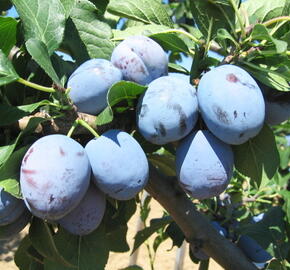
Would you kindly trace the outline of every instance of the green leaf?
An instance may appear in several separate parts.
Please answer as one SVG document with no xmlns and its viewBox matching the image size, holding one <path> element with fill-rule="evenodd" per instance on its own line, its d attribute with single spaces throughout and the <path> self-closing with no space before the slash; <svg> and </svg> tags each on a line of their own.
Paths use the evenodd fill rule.
<svg viewBox="0 0 290 270">
<path fill-rule="evenodd" d="M 62 4 L 64 8 L 65 12 L 66 18 L 68 18 L 71 12 L 71 11 L 75 5 L 76 4 L 76 0 L 60 0 L 60 1 Z"/>
<path fill-rule="evenodd" d="M 1 49 L 0 50 L 0 86 L 16 81 L 19 77 L 15 70 L 13 66 Z"/>
<path fill-rule="evenodd" d="M 109 90 L 107 96 L 107 101 L 109 105 L 109 106 L 104 109 L 98 116 L 96 121 L 97 125 L 103 125 L 109 123 L 113 120 L 113 116 L 112 107 L 124 100 L 130 100 L 135 99 L 146 90 L 146 87 L 132 82 L 122 81 L 115 83 Z"/>
<path fill-rule="evenodd" d="M 166 217 L 156 219 L 152 219 L 150 222 L 150 226 L 138 232 L 134 238 L 135 238 L 133 249 L 131 253 L 131 254 L 134 253 L 135 250 L 139 248 L 141 244 L 145 241 L 155 232 L 159 229 L 162 228 L 168 224 L 172 222 L 172 218 L 170 216 L 166 216 Z"/>
<path fill-rule="evenodd" d="M 264 22 L 273 18 L 285 15 L 289 15 L 289 9 L 287 8 L 287 4 L 289 8 L 289 1 L 287 0 L 266 0 L 268 1 L 262 0 L 246 0 L 248 1 L 244 1 L 241 5 L 241 10 L 245 11 L 249 18 L 249 23 L 252 24 L 259 22 Z"/>
<path fill-rule="evenodd" d="M 40 0 L 30 0 L 29 2 L 25 0 L 12 0 L 13 3 L 19 15 L 24 26 L 24 31 L 25 39 L 28 40 L 31 38 L 41 40 L 46 46 L 50 56 L 53 52 L 53 51 L 57 49 L 62 41 L 64 32 L 65 22 L 65 11 L 63 6 L 59 0 L 44 1 Z"/>
<path fill-rule="evenodd" d="M 26 42 L 26 47 L 28 51 L 32 57 L 42 68 L 53 81 L 60 85 L 61 85 L 61 83 L 52 65 L 48 50 L 46 46 L 42 41 L 32 38 Z"/>
<path fill-rule="evenodd" d="M 181 247 L 185 238 L 184 234 L 183 233 L 179 227 L 176 223 L 177 222 L 172 222 L 166 229 L 166 234 L 171 238 L 173 243 L 171 244 L 174 246 Z"/>
<path fill-rule="evenodd" d="M 143 270 L 143 268 L 137 265 L 131 265 L 133 266 L 129 266 L 125 268 L 119 269 L 122 270 Z"/>
<path fill-rule="evenodd" d="M 28 235 L 26 235 L 21 241 L 14 256 L 14 261 L 17 266 L 19 269 L 20 270 L 28 270 L 31 262 L 31 258 L 28 256 L 27 251 L 30 246 L 31 248 L 31 242 Z"/>
<path fill-rule="evenodd" d="M 20 197 L 20 189 L 19 184 L 20 168 L 22 159 L 29 147 L 29 145 L 18 149 L 19 150 L 13 152 L 9 158 L 5 163 L 5 165 L 0 168 L 0 186 L 4 188 L 5 191 L 11 193 L 12 195 L 16 197 Z"/>
<path fill-rule="evenodd" d="M 59 263 L 65 266 L 72 267 L 73 267 L 73 265 L 64 259 L 60 253 L 54 241 L 53 235 L 51 230 L 48 224 L 40 219 L 35 217 L 34 217 L 32 221 L 31 225 L 29 229 L 29 237 L 34 248 L 44 257 L 50 259 Z"/>
<path fill-rule="evenodd" d="M 103 1 L 95 0 L 90 0 L 93 4 L 94 2 L 94 4 L 100 13 L 103 14 L 106 10 L 108 3 L 109 5 L 109 0 L 101 0 Z"/>
<path fill-rule="evenodd" d="M 18 106 L 12 106 L 5 104 L 0 104 L 0 112 L 1 110 L 0 119 L 0 126 L 3 126 L 11 124 L 15 122 L 21 118 L 27 116 L 41 106 L 52 104 L 47 100 L 42 100 L 42 101 L 26 105 Z"/>
<path fill-rule="evenodd" d="M 118 229 L 111 231 L 106 233 L 106 240 L 108 244 L 110 251 L 115 252 L 126 252 L 130 249 L 126 239 L 128 228 L 128 226 L 123 224 L 121 225 L 120 225 Z"/>
<path fill-rule="evenodd" d="M 11 4 L 10 0 L 1 0 L 0 11 L 0 12 L 9 10 L 12 6 L 12 2 Z"/>
<path fill-rule="evenodd" d="M 79 0 L 76 5 L 71 12 L 70 16 L 78 32 L 80 38 L 87 51 L 90 58 L 97 58 L 110 59 L 111 55 L 114 45 L 111 40 L 112 34 L 111 29 L 109 25 L 101 21 L 97 15 L 97 10 L 95 6 L 91 2 L 87 0 Z"/>
<path fill-rule="evenodd" d="M 212 32 L 214 37 L 219 29 L 223 28 L 227 30 L 231 30 L 230 24 L 234 24 L 235 20 L 235 13 L 233 9 L 228 2 L 230 1 L 223 1 L 224 4 L 218 3 L 218 1 L 200 0 L 193 0 L 195 1 L 190 1 L 190 5 L 192 13 L 193 18 L 199 29 L 202 33 L 204 37 L 209 37 L 209 30 L 211 27 L 211 20 L 212 22 Z"/>
<path fill-rule="evenodd" d="M 276 52 L 279 54 L 286 52 L 287 48 L 287 42 L 273 38 L 269 32 L 269 31 L 265 26 L 260 24 L 256 24 L 253 29 L 251 36 L 253 40 L 261 40 L 259 41 L 266 40 L 271 42 L 275 45 L 276 49 Z"/>
<path fill-rule="evenodd" d="M 0 48 L 7 56 L 13 46 L 15 45 L 16 41 L 17 27 L 17 23 L 18 23 L 14 18 L 8 17 L 0 17 L 0 41 L 1 39 Z"/>
<path fill-rule="evenodd" d="M 252 224 L 245 225 L 242 229 L 242 233 L 248 235 L 254 239 L 265 249 L 273 256 L 280 260 L 286 257 L 290 246 L 286 241 L 286 233 L 284 221 L 284 213 L 280 207 L 273 207 L 267 211 L 263 217 L 262 221 Z"/>
<path fill-rule="evenodd" d="M 247 142 L 241 145 L 233 146 L 235 161 L 235 165 L 236 169 L 244 175 L 250 177 L 252 181 L 256 182 L 258 186 L 260 186 L 263 174 L 264 172 L 270 180 L 275 174 L 280 164 L 279 155 L 276 144 L 274 135 L 272 130 L 266 125 L 265 125 L 258 135 Z"/>
<path fill-rule="evenodd" d="M 142 22 L 146 24 L 157 24 L 164 25 L 170 27 L 174 26 L 166 10 L 162 4 L 158 1 L 146 0 L 137 0 L 139 1 L 131 0 L 126 0 L 122 1 L 116 0 L 111 0 L 108 6 L 107 10 L 112 14 L 138 21 Z"/>
</svg>

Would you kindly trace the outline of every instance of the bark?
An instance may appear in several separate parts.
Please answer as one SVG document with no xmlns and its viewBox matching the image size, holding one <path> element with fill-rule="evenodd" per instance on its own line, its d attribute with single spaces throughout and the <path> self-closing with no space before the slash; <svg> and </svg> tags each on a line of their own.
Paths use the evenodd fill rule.
<svg viewBox="0 0 290 270">
<path fill-rule="evenodd" d="M 254 264 L 247 259 L 247 258 L 238 247 L 227 239 L 219 234 L 213 227 L 205 216 L 196 209 L 193 203 L 178 185 L 176 178 L 172 177 L 166 177 L 158 173 L 158 171 L 152 167 L 150 169 L 150 179 L 148 184 L 146 187 L 147 192 L 157 200 L 168 212 L 183 232 L 187 240 L 191 245 L 200 247 L 206 254 L 212 258 L 226 270 L 251 270 L 257 269 Z"/>
</svg>

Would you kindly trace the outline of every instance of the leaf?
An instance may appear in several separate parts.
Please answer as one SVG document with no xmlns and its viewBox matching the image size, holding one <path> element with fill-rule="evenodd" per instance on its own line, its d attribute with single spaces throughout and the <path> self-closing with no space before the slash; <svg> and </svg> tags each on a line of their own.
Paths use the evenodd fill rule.
<svg viewBox="0 0 290 270">
<path fill-rule="evenodd" d="M 289 248 L 289 243 L 286 242 L 286 230 L 284 222 L 284 213 L 280 207 L 273 207 L 267 211 L 263 217 L 262 221 L 252 224 L 245 225 L 242 229 L 242 233 L 248 235 L 254 239 L 260 244 L 262 248 L 266 249 L 270 254 L 280 260 L 284 259 L 287 255 Z"/>
<path fill-rule="evenodd" d="M 27 253 L 28 248 L 31 246 L 31 242 L 27 234 L 21 241 L 14 256 L 14 261 L 17 266 L 19 269 L 20 270 L 28 270 L 31 262 L 31 260 Z"/>
<path fill-rule="evenodd" d="M 265 26 L 260 24 L 256 24 L 253 29 L 251 35 L 252 39 L 255 40 L 265 40 L 270 41 L 275 45 L 276 49 L 276 51 L 278 54 L 286 52 L 287 48 L 287 42 L 273 38 L 269 32 L 269 31 Z"/>
<path fill-rule="evenodd" d="M 130 249 L 126 239 L 128 228 L 128 226 L 126 225 L 120 225 L 118 229 L 116 230 L 111 231 L 107 233 L 106 234 L 106 241 L 108 244 L 110 251 L 115 252 L 126 252 Z"/>
<path fill-rule="evenodd" d="M 172 222 L 172 218 L 170 216 L 166 216 L 166 217 L 156 219 L 152 219 L 150 222 L 150 226 L 138 232 L 137 233 L 134 238 L 135 238 L 133 249 L 131 253 L 131 254 L 134 253 L 135 250 L 139 248 L 141 244 L 145 241 L 155 232 L 159 229 L 162 228 L 168 224 Z"/>
<path fill-rule="evenodd" d="M 19 184 L 20 168 L 22 159 L 29 147 L 29 145 L 18 149 L 19 150 L 13 152 L 9 158 L 5 163 L 5 165 L 0 168 L 0 186 L 4 188 L 5 191 L 11 193 L 12 195 L 16 197 L 20 197 L 20 189 Z"/>
<path fill-rule="evenodd" d="M 28 51 L 32 57 L 41 67 L 53 81 L 60 85 L 61 85 L 61 83 L 52 65 L 48 50 L 46 46 L 42 41 L 32 38 L 25 43 Z"/>
<path fill-rule="evenodd" d="M 162 4 L 158 1 L 146 0 L 138 0 L 137 2 L 134 0 L 126 0 L 122 1 L 116 0 L 111 0 L 108 6 L 107 10 L 112 14 L 138 21 L 142 22 L 146 24 L 155 24 L 164 25 L 170 27 L 174 26 L 166 10 Z"/>
<path fill-rule="evenodd" d="M 171 238 L 173 243 L 171 244 L 174 246 L 181 247 L 185 238 L 184 234 L 183 233 L 179 227 L 176 223 L 177 222 L 172 222 L 166 229 L 166 231 L 165 231 L 170 238 Z"/>
<path fill-rule="evenodd" d="M 0 50 L 0 86 L 16 81 L 19 77 L 15 70 L 13 66 L 1 49 Z"/>
<path fill-rule="evenodd" d="M 190 6 L 193 18 L 199 29 L 202 32 L 203 36 L 208 38 L 209 34 L 209 30 L 211 27 L 211 21 L 213 22 L 212 27 L 212 32 L 214 37 L 216 34 L 218 29 L 223 28 L 227 30 L 231 30 L 230 24 L 234 24 L 235 20 L 235 13 L 233 9 L 228 2 L 230 1 L 224 1 L 223 0 L 224 4 L 218 3 L 217 1 L 201 0 L 196 0 L 194 1 L 190 1 Z M 227 14 L 227 17 L 224 16 Z"/>
<path fill-rule="evenodd" d="M 18 106 L 12 106 L 5 104 L 0 104 L 0 112 L 1 110 L 0 119 L 0 126 L 3 126 L 11 124 L 15 122 L 21 118 L 26 116 L 33 112 L 34 111 L 39 107 L 44 105 L 48 105 L 51 103 L 47 100 L 42 100 L 42 101 L 26 105 Z"/>
<path fill-rule="evenodd" d="M 29 237 L 31 242 L 33 246 L 43 257 L 48 258 L 59 263 L 60 263 L 65 266 L 72 267 L 74 266 L 63 258 L 55 244 L 52 232 L 47 223 L 38 218 L 34 217 L 32 221 L 31 225 L 29 229 Z"/>
<path fill-rule="evenodd" d="M 233 146 L 235 161 L 235 165 L 236 169 L 244 175 L 250 177 L 252 181 L 256 182 L 258 186 L 260 186 L 263 174 L 263 171 L 267 176 L 270 180 L 275 174 L 280 165 L 279 155 L 276 144 L 274 135 L 272 130 L 266 125 L 265 125 L 258 135 L 247 142 L 241 145 Z"/>
<path fill-rule="evenodd" d="M 97 10 L 95 6 L 91 2 L 87 0 L 79 0 L 76 5 L 71 12 L 70 16 L 78 32 L 80 38 L 87 51 L 90 58 L 97 58 L 110 59 L 111 55 L 114 45 L 111 40 L 112 34 L 111 29 L 109 25 L 101 21 L 97 15 Z"/>
<path fill-rule="evenodd" d="M 9 10 L 12 6 L 12 2 L 11 4 L 10 0 L 1 0 L 0 11 L 0 12 Z"/>
<path fill-rule="evenodd" d="M 101 0 L 103 1 L 95 0 L 90 0 L 93 4 L 94 2 L 94 4 L 99 11 L 99 12 L 103 14 L 106 10 L 108 3 L 109 5 L 109 0 Z"/>
<path fill-rule="evenodd" d="M 76 0 L 60 0 L 60 1 L 62 4 L 64 8 L 65 12 L 65 17 L 68 18 L 71 12 L 71 11 L 75 5 L 76 4 Z"/>
<path fill-rule="evenodd" d="M 121 81 L 116 83 L 109 89 L 107 96 L 107 101 L 109 106 L 108 106 L 97 116 L 97 120 L 96 121 L 97 125 L 103 125 L 109 123 L 113 120 L 113 116 L 112 107 L 124 100 L 130 100 L 135 99 L 146 90 L 146 87 L 132 82 L 125 81 Z"/>
<path fill-rule="evenodd" d="M 174 156 L 170 155 L 162 155 L 156 154 L 152 154 L 148 156 L 149 161 L 156 167 L 160 169 L 165 175 L 170 176 L 176 176 L 175 164 L 175 160 Z"/>
<path fill-rule="evenodd" d="M 46 46 L 50 55 L 57 49 L 62 41 L 64 32 L 65 20 L 65 11 L 63 6 L 59 0 L 44 1 L 38 0 L 30 0 L 29 2 L 25 0 L 12 0 L 12 4 L 13 3 L 19 15 L 24 26 L 24 31 L 25 39 L 28 40 L 31 38 L 37 39 L 43 42 Z"/>
<path fill-rule="evenodd" d="M 143 270 L 143 268 L 137 265 L 131 265 L 133 266 L 129 266 L 125 268 L 119 269 L 122 270 Z"/>
<path fill-rule="evenodd" d="M 0 41 L 1 39 L 0 48 L 4 54 L 8 55 L 8 54 L 13 46 L 14 46 L 16 42 L 17 26 L 18 22 L 13 18 L 9 17 L 0 17 Z"/>
<path fill-rule="evenodd" d="M 245 11 L 249 18 L 249 22 L 250 24 L 254 24 L 258 22 L 264 22 L 273 18 L 285 15 L 289 15 L 289 11 L 287 8 L 287 4 L 289 7 L 289 1 L 287 0 L 266 0 L 268 1 L 260 0 L 246 0 L 248 1 L 244 1 L 241 5 L 241 10 Z"/>
</svg>

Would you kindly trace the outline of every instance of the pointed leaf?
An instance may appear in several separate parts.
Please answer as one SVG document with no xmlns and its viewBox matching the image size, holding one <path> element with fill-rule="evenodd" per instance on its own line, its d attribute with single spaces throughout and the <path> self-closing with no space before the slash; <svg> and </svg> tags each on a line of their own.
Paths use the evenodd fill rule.
<svg viewBox="0 0 290 270">
<path fill-rule="evenodd" d="M 0 50 L 0 86 L 3 85 L 8 84 L 19 79 L 19 77 L 11 63 L 1 49 Z"/>
<path fill-rule="evenodd" d="M 71 12 L 71 11 L 75 5 L 76 4 L 76 0 L 60 0 L 64 8 L 65 12 L 66 18 L 68 18 Z"/>
<path fill-rule="evenodd" d="M 53 51 L 57 49 L 62 41 L 64 32 L 65 20 L 65 11 L 63 6 L 59 0 L 41 1 L 43 0 L 12 0 L 12 4 L 13 3 L 19 15 L 24 26 L 24 31 L 25 39 L 27 40 L 31 38 L 37 39 L 41 41 L 46 45 L 49 55 L 53 54 Z"/>
<path fill-rule="evenodd" d="M 279 155 L 276 144 L 274 135 L 272 130 L 266 125 L 265 125 L 258 135 L 247 142 L 241 145 L 233 146 L 234 153 L 235 159 L 235 165 L 236 169 L 244 175 L 249 177 L 259 185 L 260 185 L 262 180 L 263 172 L 267 175 L 268 179 L 271 179 L 275 174 L 280 164 Z"/>
<path fill-rule="evenodd" d="M 0 41 L 1 39 L 0 45 L 0 49 L 4 52 L 7 56 L 13 46 L 15 45 L 16 41 L 16 37 L 17 23 L 18 23 L 14 18 L 8 17 L 0 17 Z"/>
<path fill-rule="evenodd" d="M 166 10 L 162 4 L 158 1 L 146 0 L 137 0 L 139 1 L 131 0 L 126 0 L 122 1 L 116 0 L 111 0 L 108 6 L 108 11 L 113 14 L 123 17 L 142 22 L 146 24 L 153 24 L 151 23 L 163 25 L 170 27 L 174 26 L 168 15 Z"/>
<path fill-rule="evenodd" d="M 111 55 L 114 45 L 111 40 L 112 34 L 110 26 L 100 20 L 97 14 L 97 10 L 95 6 L 91 2 L 87 0 L 79 0 L 76 5 L 71 12 L 71 18 L 79 34 L 79 36 L 83 43 L 91 59 L 92 58 L 97 58 L 110 59 Z"/>
</svg>

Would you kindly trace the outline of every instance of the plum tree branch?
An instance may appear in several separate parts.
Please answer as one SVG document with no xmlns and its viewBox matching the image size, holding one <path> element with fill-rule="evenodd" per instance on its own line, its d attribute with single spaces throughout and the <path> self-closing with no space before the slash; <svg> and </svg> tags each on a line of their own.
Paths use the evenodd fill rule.
<svg viewBox="0 0 290 270">
<path fill-rule="evenodd" d="M 151 166 L 150 171 L 150 179 L 146 187 L 147 192 L 152 196 L 165 208 L 175 221 L 183 232 L 187 240 L 191 244 L 196 245 L 196 243 L 200 243 L 204 252 L 211 257 L 225 269 L 230 270 L 252 270 L 257 269 L 254 264 L 251 263 L 239 248 L 218 233 L 213 227 L 208 219 L 197 210 L 192 202 L 178 185 L 175 177 L 167 177 L 160 174 L 155 168 Z"/>
</svg>

